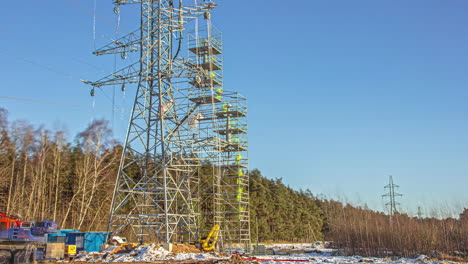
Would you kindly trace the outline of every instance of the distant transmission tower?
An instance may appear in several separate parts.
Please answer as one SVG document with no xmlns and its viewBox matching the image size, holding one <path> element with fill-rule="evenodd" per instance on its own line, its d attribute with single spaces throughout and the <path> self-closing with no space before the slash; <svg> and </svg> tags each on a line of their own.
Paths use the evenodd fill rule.
<svg viewBox="0 0 468 264">
<path fill-rule="evenodd" d="M 401 203 L 396 202 L 396 197 L 400 197 L 403 195 L 395 192 L 395 190 L 400 187 L 399 186 L 393 183 L 393 179 L 392 176 L 389 176 L 389 184 L 384 187 L 384 188 L 386 192 L 382 197 L 388 197 L 389 201 L 385 204 L 387 207 L 389 214 L 392 215 L 398 213 L 397 207 L 399 207 Z"/>
<path fill-rule="evenodd" d="M 137 90 L 112 201 L 108 229 L 114 235 L 121 234 L 141 242 L 157 241 L 163 243 L 198 241 L 201 235 L 206 234 L 215 224 L 222 227 L 218 245 L 222 247 L 226 243 L 250 244 L 247 139 L 247 108 L 246 99 L 238 93 L 223 91 L 222 68 L 222 35 L 211 26 L 211 10 L 218 5 L 209 0 L 185 0 L 183 5 L 181 0 L 114 0 L 114 12 L 119 14 L 121 5 L 139 4 L 141 11 L 141 25 L 139 29 L 95 51 L 94 55 L 119 54 L 124 60 L 129 52 L 140 52 L 139 61 L 95 82 L 91 82 L 93 96 L 95 87 L 107 85 L 121 85 L 123 90 L 127 84 L 137 83 Z"/>
<path fill-rule="evenodd" d="M 418 212 L 417 213 L 418 219 L 422 219 L 423 215 L 424 215 L 420 206 L 418 206 Z"/>
</svg>

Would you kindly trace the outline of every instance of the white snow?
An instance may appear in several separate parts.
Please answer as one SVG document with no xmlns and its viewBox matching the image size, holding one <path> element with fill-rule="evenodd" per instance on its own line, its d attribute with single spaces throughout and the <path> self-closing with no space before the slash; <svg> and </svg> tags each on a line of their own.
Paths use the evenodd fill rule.
<svg viewBox="0 0 468 264">
<path fill-rule="evenodd" d="M 425 263 L 430 264 L 441 263 L 448 264 L 457 262 L 445 261 L 440 261 L 432 260 L 429 256 L 421 255 L 414 259 L 401 258 L 396 260 L 392 260 L 389 258 L 379 258 L 355 256 L 334 256 L 338 251 L 326 247 L 331 244 L 328 242 L 314 242 L 316 243 L 290 244 L 276 244 L 266 245 L 267 249 L 273 249 L 274 253 L 280 250 L 298 250 L 303 250 L 311 253 L 284 255 L 273 255 L 257 256 L 258 259 L 273 259 L 276 261 L 254 261 L 263 264 L 299 264 L 303 263 L 306 264 L 325 263 L 342 264 L 355 263 L 386 264 L 390 263 L 401 264 L 421 264 Z M 289 261 L 280 261 L 283 260 L 304 260 L 303 262 Z"/>
<path fill-rule="evenodd" d="M 136 248 L 128 253 L 120 253 L 110 254 L 116 247 L 110 247 L 105 251 L 101 253 L 97 253 L 93 252 L 88 254 L 81 255 L 74 261 L 93 262 L 152 262 L 160 260 L 168 260 L 172 259 L 176 260 L 199 259 L 197 260 L 210 259 L 221 259 L 221 258 L 211 253 L 177 253 L 179 254 L 172 253 L 166 250 L 158 245 L 153 244 L 149 245 L 141 245 Z"/>
<path fill-rule="evenodd" d="M 355 256 L 335 256 L 330 253 L 334 251 L 325 247 L 327 243 L 320 242 L 311 244 L 279 244 L 267 245 L 267 248 L 273 249 L 314 250 L 314 253 L 293 254 L 289 256 L 285 255 L 274 255 L 256 256 L 257 260 L 250 261 L 250 263 L 269 264 L 327 264 L 348 264 L 352 263 L 387 264 L 391 263 L 400 264 L 421 264 L 425 263 L 429 264 L 442 263 L 447 264 L 456 262 L 444 261 L 436 261 L 424 255 L 422 255 L 414 259 L 401 258 L 393 261 L 388 258 L 379 258 Z M 79 256 L 75 261 L 96 262 L 151 262 L 163 260 L 176 260 L 178 261 L 191 259 L 196 260 L 205 260 L 214 259 L 225 260 L 230 257 L 220 257 L 214 253 L 172 253 L 155 244 L 149 245 L 140 245 L 129 253 L 109 254 L 114 250 L 114 246 L 101 253 L 91 253 Z M 303 260 L 303 262 L 293 261 L 286 260 Z M 266 259 L 265 261 L 258 259 Z"/>
<path fill-rule="evenodd" d="M 350 263 L 366 263 L 381 264 L 394 263 L 403 264 L 426 263 L 430 264 L 435 263 L 454 263 L 456 262 L 440 261 L 432 261 L 428 259 L 420 260 L 419 258 L 415 259 L 406 259 L 404 258 L 394 261 L 384 258 L 377 258 L 354 256 L 350 257 L 342 256 L 335 256 L 312 254 L 296 254 L 298 255 L 284 256 L 271 255 L 269 256 L 260 256 L 257 258 L 264 259 L 274 259 L 277 261 L 261 261 L 255 260 L 261 264 L 298 264 L 302 263 L 306 264 L 325 263 L 347 264 Z M 280 260 L 305 260 L 304 262 L 300 262 L 282 261 Z"/>
</svg>

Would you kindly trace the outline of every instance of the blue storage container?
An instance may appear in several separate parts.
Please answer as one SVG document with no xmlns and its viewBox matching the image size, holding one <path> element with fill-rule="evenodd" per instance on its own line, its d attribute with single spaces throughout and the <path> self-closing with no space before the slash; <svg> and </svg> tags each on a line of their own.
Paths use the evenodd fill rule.
<svg viewBox="0 0 468 264">
<path fill-rule="evenodd" d="M 92 252 L 100 252 L 100 246 L 105 243 L 106 236 L 106 232 L 71 232 L 66 235 L 65 245 L 77 245 L 77 252 L 81 251 Z"/>
<path fill-rule="evenodd" d="M 66 241 L 66 235 L 71 232 L 79 232 L 79 230 L 75 229 L 63 229 L 59 231 L 61 232 L 45 234 L 47 243 L 65 243 Z"/>
<path fill-rule="evenodd" d="M 85 249 L 83 249 L 87 252 L 99 252 L 100 250 L 100 246 L 105 243 L 106 236 L 106 232 L 86 232 L 84 237 Z"/>
</svg>

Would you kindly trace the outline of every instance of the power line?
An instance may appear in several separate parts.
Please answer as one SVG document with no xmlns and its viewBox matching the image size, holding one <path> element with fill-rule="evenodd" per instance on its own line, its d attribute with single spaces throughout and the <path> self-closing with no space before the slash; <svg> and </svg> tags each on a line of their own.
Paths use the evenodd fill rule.
<svg viewBox="0 0 468 264">
<path fill-rule="evenodd" d="M 94 17 L 94 10 L 86 7 L 84 7 L 78 4 L 77 1 L 71 0 L 66 0 L 66 1 L 70 6 L 74 7 L 82 13 L 88 16 Z M 101 22 L 106 25 L 112 27 L 114 27 L 114 25 L 112 25 L 110 20 L 108 19 L 102 18 Z"/>
<path fill-rule="evenodd" d="M 43 6 L 44 8 L 48 9 L 53 12 L 60 16 L 61 16 L 70 21 L 74 23 L 82 26 L 86 28 L 88 27 L 88 26 L 78 21 L 71 18 L 71 17 L 64 14 L 56 10 L 45 4 L 44 3 L 44 2 L 37 0 L 30 0 L 32 1 L 39 5 Z M 116 41 L 102 33 L 96 31 L 96 33 L 99 33 L 99 35 L 113 42 Z"/>
<path fill-rule="evenodd" d="M 71 79 L 77 80 L 83 83 L 88 84 L 89 84 L 89 81 L 80 78 L 70 74 L 55 69 L 49 66 L 35 62 L 27 58 L 17 56 L 5 51 L 0 50 L 0 53 L 4 53 L 3 54 L 22 61 L 27 62 L 33 65 L 43 68 L 60 75 L 63 75 Z M 101 87 L 98 87 L 109 101 L 112 102 L 112 100 L 104 91 Z"/>
<path fill-rule="evenodd" d="M 0 94 L 0 98 L 16 100 L 33 102 L 40 103 L 50 104 L 61 105 L 76 107 L 94 109 L 98 109 L 116 111 L 122 111 L 131 112 L 131 110 L 121 109 L 117 109 L 98 107 L 93 107 L 82 105 L 73 104 L 57 102 L 46 101 L 33 99 L 24 98 L 7 96 L 1 96 Z"/>
<path fill-rule="evenodd" d="M 73 60 L 77 62 L 91 67 L 104 73 L 108 74 L 112 74 L 111 72 L 104 69 L 100 67 L 78 58 L 69 55 L 65 55 L 65 54 L 52 47 L 40 42 L 36 39 L 32 41 L 38 45 L 55 53 L 58 54 L 63 57 L 66 58 Z M 13 32 L 9 30 L 2 28 L 0 31 L 6 31 L 10 35 L 14 35 L 17 37 L 21 37 L 20 35 Z M 31 40 L 27 40 L 30 41 L 31 43 Z"/>
<path fill-rule="evenodd" d="M 9 56 L 18 60 L 21 60 L 29 63 L 33 65 L 41 67 L 57 74 L 66 76 L 67 77 L 71 79 L 78 80 L 78 81 L 86 83 L 87 81 L 73 75 L 60 71 L 57 70 L 49 66 L 44 65 L 33 61 L 29 59 L 24 57 L 20 57 L 12 54 L 8 52 L 0 50 L 0 53 L 2 53 L 5 55 Z"/>
<path fill-rule="evenodd" d="M 85 61 L 69 55 L 66 55 L 47 45 L 36 40 L 35 43 L 36 44 L 57 54 L 65 58 L 73 60 L 84 65 L 86 65 L 96 69 L 104 73 L 108 74 L 112 74 L 111 72 Z M 72 75 L 58 71 L 48 66 L 42 65 L 38 63 L 29 60 L 29 59 L 17 57 L 10 53 L 9 54 L 10 56 L 15 58 L 21 60 L 28 62 L 37 66 L 43 67 L 53 72 L 67 76 L 72 76 Z M 110 101 L 114 101 L 115 100 L 111 99 L 101 87 L 98 87 L 103 93 L 106 98 Z M 7 31 L 7 33 L 18 37 L 21 36 L 9 30 L 1 29 L 0 30 Z M 74 77 L 74 79 L 78 79 L 82 82 L 87 83 L 87 81 L 77 77 Z M 6 53 L 8 52 L 3 52 Z"/>
<path fill-rule="evenodd" d="M 88 26 L 78 21 L 73 19 L 66 15 L 54 9 L 49 6 L 38 0 L 31 0 L 33 1 L 37 4 L 42 6 L 47 9 L 63 17 L 72 22 L 87 28 Z M 96 1 L 94 1 L 94 5 L 92 10 L 93 24 L 93 34 L 94 46 L 95 44 L 96 37 L 96 33 L 99 33 L 100 36 L 105 38 L 111 41 L 111 42 L 115 42 L 116 40 L 109 37 L 104 34 L 97 31 L 96 28 Z M 114 91 L 112 100 L 108 95 L 107 95 L 101 87 L 98 87 L 113 105 L 113 109 L 114 108 L 115 96 L 115 91 Z M 82 82 L 89 84 L 87 80 Z M 92 92 L 94 95 L 94 89 L 93 87 Z M 120 26 L 119 22 L 118 27 Z M 117 40 L 117 35 L 116 38 Z"/>
</svg>

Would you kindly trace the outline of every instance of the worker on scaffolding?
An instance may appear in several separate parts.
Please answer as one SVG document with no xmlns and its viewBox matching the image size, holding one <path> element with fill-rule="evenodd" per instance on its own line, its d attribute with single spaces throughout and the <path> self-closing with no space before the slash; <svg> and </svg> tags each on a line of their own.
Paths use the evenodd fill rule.
<svg viewBox="0 0 468 264">
<path fill-rule="evenodd" d="M 223 96 L 223 89 L 224 88 L 220 87 L 216 89 L 215 92 L 216 96 L 215 94 L 215 98 L 221 101 Z"/>
<path fill-rule="evenodd" d="M 237 195 L 236 197 L 238 202 L 242 201 L 243 187 L 238 187 L 237 190 Z"/>
<path fill-rule="evenodd" d="M 226 112 L 224 113 L 228 112 L 231 106 L 228 102 L 224 102 L 223 105 L 223 112 Z"/>
</svg>

